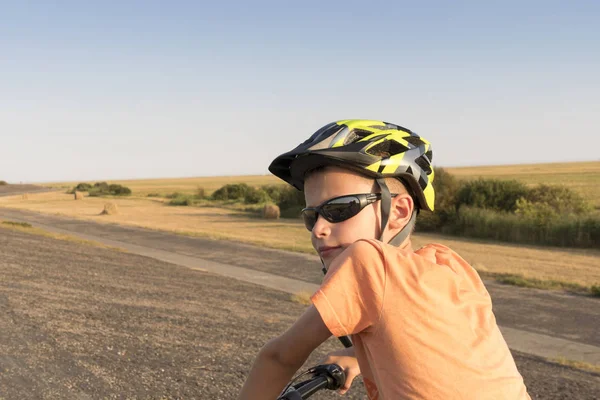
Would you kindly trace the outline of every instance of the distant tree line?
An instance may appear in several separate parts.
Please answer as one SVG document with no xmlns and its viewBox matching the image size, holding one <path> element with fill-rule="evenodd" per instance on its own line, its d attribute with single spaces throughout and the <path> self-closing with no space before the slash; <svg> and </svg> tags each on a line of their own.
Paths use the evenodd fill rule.
<svg viewBox="0 0 600 400">
<path fill-rule="evenodd" d="M 96 196 L 104 196 L 108 195 L 119 196 L 128 196 L 132 194 L 132 190 L 127 187 L 123 186 L 119 184 L 109 184 L 106 182 L 97 182 L 93 184 L 82 182 L 84 183 L 80 183 L 71 190 L 70 193 L 74 193 L 75 191 L 84 192 L 88 192 L 88 195 L 93 197 Z"/>
</svg>

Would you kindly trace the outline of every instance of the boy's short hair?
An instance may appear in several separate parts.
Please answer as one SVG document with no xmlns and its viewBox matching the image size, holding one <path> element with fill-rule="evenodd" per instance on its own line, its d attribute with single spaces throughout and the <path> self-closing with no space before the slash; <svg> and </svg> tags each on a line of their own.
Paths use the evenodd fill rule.
<svg viewBox="0 0 600 400">
<path fill-rule="evenodd" d="M 416 199 L 410 188 L 410 186 L 403 183 L 401 178 L 391 177 L 386 177 L 385 182 L 389 189 L 390 193 L 395 194 L 399 194 L 406 193 L 410 195 L 413 200 L 414 207 L 417 207 Z M 373 187 L 372 190 L 375 193 L 381 192 L 380 188 L 372 177 L 366 176 L 349 168 L 335 167 L 353 173 L 357 178 L 372 182 Z M 323 172 L 334 167 L 328 166 L 321 166 L 308 170 L 304 175 L 304 180 L 308 179 L 313 174 L 319 172 Z M 409 235 L 412 235 L 415 229 L 415 225 L 413 225 Z"/>
<path fill-rule="evenodd" d="M 392 177 L 386 177 L 385 181 L 391 193 L 407 193 L 413 198 L 413 202 L 415 202 L 414 195 L 409 191 L 409 186 L 404 184 L 400 178 Z M 347 168 L 340 167 L 336 167 L 355 174 L 356 176 L 373 183 L 373 190 L 375 193 L 380 192 L 380 189 L 373 178 L 361 174 L 351 169 Z M 333 167 L 329 166 L 321 166 L 310 170 L 306 172 L 304 176 L 304 181 L 311 175 L 318 172 L 322 172 Z"/>
</svg>

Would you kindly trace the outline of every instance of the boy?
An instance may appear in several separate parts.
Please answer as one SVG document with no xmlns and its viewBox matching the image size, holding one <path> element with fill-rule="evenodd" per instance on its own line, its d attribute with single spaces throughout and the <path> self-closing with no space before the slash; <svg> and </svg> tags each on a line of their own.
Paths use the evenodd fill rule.
<svg viewBox="0 0 600 400">
<path fill-rule="evenodd" d="M 311 298 L 313 304 L 283 335 L 268 342 L 260 351 L 240 395 L 240 399 L 275 399 L 314 349 L 331 336 L 351 335 L 353 347 L 329 355 L 327 362 L 336 362 L 347 371 L 348 378 L 342 392 L 348 389 L 353 378 L 361 371 L 369 399 L 529 399 L 525 386 L 507 346 L 496 324 L 489 295 L 475 270 L 459 256 L 445 246 L 434 244 L 412 251 L 410 236 L 419 209 L 434 211 L 432 152 L 429 142 L 407 129 L 383 121 L 345 120 L 326 125 L 293 150 L 276 158 L 268 168 L 272 173 L 304 192 L 307 206 L 302 213 L 305 225 L 311 233 L 312 244 L 319 254 L 327 272 L 321 287 Z"/>
</svg>

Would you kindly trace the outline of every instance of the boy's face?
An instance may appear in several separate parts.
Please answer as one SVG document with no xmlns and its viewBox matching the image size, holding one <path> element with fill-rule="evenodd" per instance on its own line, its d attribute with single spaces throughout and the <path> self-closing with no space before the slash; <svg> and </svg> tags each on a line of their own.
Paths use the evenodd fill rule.
<svg viewBox="0 0 600 400">
<path fill-rule="evenodd" d="M 330 223 L 319 215 L 316 223 L 311 233 L 312 244 L 323 260 L 327 269 L 335 257 L 340 254 L 343 250 L 359 239 L 379 239 L 380 221 L 380 201 L 376 201 L 363 209 L 354 217 L 338 223 Z M 350 171 L 334 167 L 329 167 L 323 170 L 317 171 L 309 175 L 304 184 L 304 190 L 307 207 L 315 207 L 332 198 L 351 194 L 374 193 L 374 181 L 370 180 Z"/>
</svg>

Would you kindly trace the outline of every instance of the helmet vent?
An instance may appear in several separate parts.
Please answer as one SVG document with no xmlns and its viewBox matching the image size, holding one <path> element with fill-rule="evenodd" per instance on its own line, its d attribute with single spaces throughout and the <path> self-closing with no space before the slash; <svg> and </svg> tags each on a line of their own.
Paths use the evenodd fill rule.
<svg viewBox="0 0 600 400">
<path fill-rule="evenodd" d="M 352 133 L 358 137 L 360 139 L 361 139 L 374 133 L 372 132 L 367 130 L 359 129 L 354 129 Z"/>
<path fill-rule="evenodd" d="M 374 128 L 382 130 L 396 130 L 403 131 L 407 133 L 413 134 L 410 130 L 401 126 L 394 124 L 386 122 L 384 122 L 384 125 L 373 125 L 369 127 Z"/>
<path fill-rule="evenodd" d="M 392 155 L 399 154 L 409 149 L 407 147 L 395 141 L 391 140 L 385 140 L 378 144 L 367 150 L 367 153 L 375 156 L 379 156 L 383 158 L 389 157 Z"/>
<path fill-rule="evenodd" d="M 417 158 L 416 158 L 414 162 L 423 170 L 429 175 L 432 172 L 430 163 L 426 160 L 424 156 L 423 155 Z"/>
<path fill-rule="evenodd" d="M 422 141 L 420 137 L 416 136 L 409 136 L 402 138 L 406 141 L 410 143 L 416 147 L 418 147 L 426 143 Z"/>
<path fill-rule="evenodd" d="M 394 127 L 391 128 L 389 125 L 391 124 L 386 124 L 384 125 L 370 125 L 369 128 L 371 128 L 380 130 L 397 129 Z"/>
<path fill-rule="evenodd" d="M 326 138 L 344 129 L 344 127 L 340 126 L 335 123 L 330 123 L 317 131 L 300 145 L 306 145 L 310 143 L 317 143 Z"/>
<path fill-rule="evenodd" d="M 348 135 L 344 141 L 344 145 L 354 143 L 360 140 L 365 137 L 374 134 L 371 132 L 366 130 L 358 129 L 353 129 Z"/>
<path fill-rule="evenodd" d="M 433 155 L 431 150 L 430 150 L 426 152 L 425 155 L 429 160 L 429 163 L 432 163 L 433 159 Z"/>
</svg>

